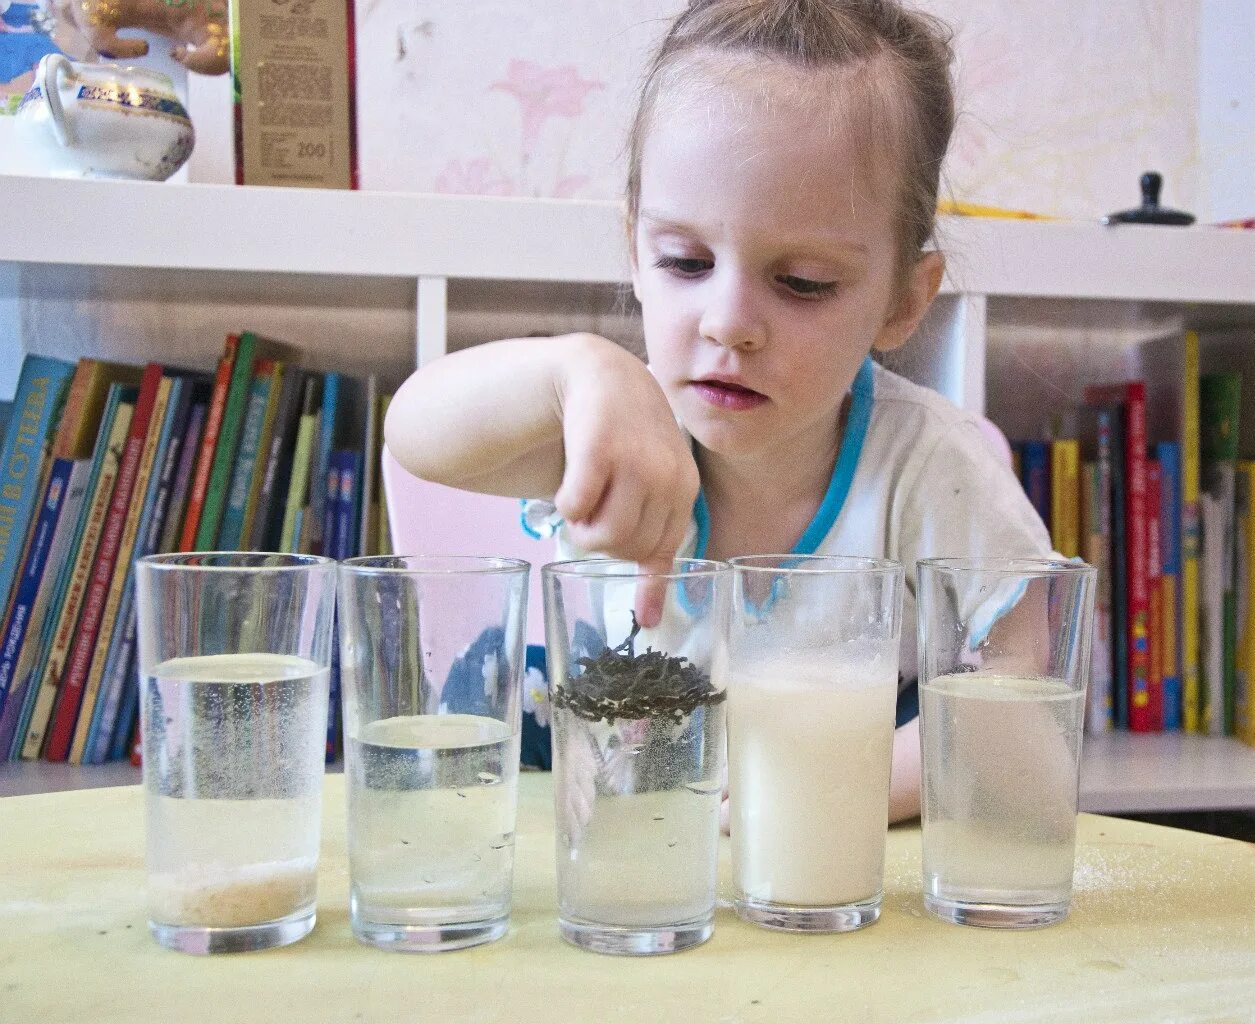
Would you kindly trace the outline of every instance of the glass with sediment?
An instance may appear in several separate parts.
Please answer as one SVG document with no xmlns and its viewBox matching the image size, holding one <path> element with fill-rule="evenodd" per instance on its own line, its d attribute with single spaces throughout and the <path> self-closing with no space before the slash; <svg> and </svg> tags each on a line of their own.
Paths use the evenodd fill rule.
<svg viewBox="0 0 1255 1024">
<path fill-rule="evenodd" d="M 903 585 L 903 567 L 890 560 L 820 556 L 771 555 L 731 559 L 735 571 L 728 708 L 731 826 L 737 914 L 747 921 L 769 928 L 810 932 L 846 932 L 874 923 L 880 912 L 897 686 Z"/>
<path fill-rule="evenodd" d="M 147 556 L 137 562 L 137 618 L 146 830 L 147 892 L 150 930 L 160 945 L 190 953 L 235 952 L 283 945 L 300 939 L 314 927 L 336 563 L 329 559 L 297 555 L 225 552 Z"/>
<path fill-rule="evenodd" d="M 560 936 L 576 946 L 602 953 L 643 955 L 675 952 L 704 942 L 713 931 L 720 806 L 725 771 L 725 723 L 726 626 L 732 572 L 724 562 L 677 558 L 670 573 L 643 573 L 631 562 L 597 559 L 549 564 L 542 571 L 550 678 Z M 635 610 L 652 601 L 661 601 L 661 616 L 657 623 L 641 629 Z"/>
<path fill-rule="evenodd" d="M 1092 639 L 1095 570 L 1084 563 L 1033 559 L 932 559 L 920 561 L 918 609 L 922 761 L 923 886 L 925 906 L 931 914 L 947 922 L 998 928 L 1031 928 L 1058 922 L 1066 916 L 1072 895 L 1081 736 Z"/>
<path fill-rule="evenodd" d="M 510 921 L 521 724 L 528 563 L 514 559 L 466 556 L 386 556 L 354 559 L 341 563 L 339 619 L 347 793 L 352 929 L 359 940 L 386 949 L 435 953 L 490 942 L 506 934 Z"/>
</svg>

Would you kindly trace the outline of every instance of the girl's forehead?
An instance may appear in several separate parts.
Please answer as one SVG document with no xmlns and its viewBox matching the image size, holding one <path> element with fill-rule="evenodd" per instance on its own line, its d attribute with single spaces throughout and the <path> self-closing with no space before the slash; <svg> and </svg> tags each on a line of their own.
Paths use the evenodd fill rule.
<svg viewBox="0 0 1255 1024">
<path fill-rule="evenodd" d="M 641 207 L 650 208 L 674 206 L 712 216 L 777 219 L 783 216 L 888 225 L 898 171 L 882 125 L 878 138 L 871 105 L 825 72 L 810 72 L 764 61 L 757 69 L 747 61 L 734 68 L 703 63 L 684 76 L 665 82 L 642 144 Z"/>
</svg>

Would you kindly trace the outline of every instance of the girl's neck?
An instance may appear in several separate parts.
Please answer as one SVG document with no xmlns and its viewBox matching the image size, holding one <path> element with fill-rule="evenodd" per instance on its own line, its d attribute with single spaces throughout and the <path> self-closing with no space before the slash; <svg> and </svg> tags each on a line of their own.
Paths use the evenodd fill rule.
<svg viewBox="0 0 1255 1024">
<path fill-rule="evenodd" d="M 848 397 L 841 410 L 839 424 L 805 434 L 759 453 L 739 459 L 725 457 L 698 447 L 696 455 L 710 519 L 710 534 L 706 558 L 727 558 L 739 555 L 781 553 L 791 550 L 814 518 L 829 487 L 840 448 L 849 402 Z"/>
</svg>

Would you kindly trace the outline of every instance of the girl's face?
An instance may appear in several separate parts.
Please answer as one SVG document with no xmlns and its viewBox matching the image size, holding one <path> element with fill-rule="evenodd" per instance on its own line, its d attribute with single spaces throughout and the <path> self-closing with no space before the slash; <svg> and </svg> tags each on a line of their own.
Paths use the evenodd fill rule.
<svg viewBox="0 0 1255 1024">
<path fill-rule="evenodd" d="M 929 256 L 900 283 L 896 275 L 897 244 L 894 231 L 896 170 L 859 150 L 824 96 L 832 80 L 771 66 L 759 70 L 752 93 L 743 83 L 708 82 L 697 100 L 678 103 L 664 95 L 642 150 L 640 199 L 633 257 L 634 289 L 643 309 L 644 332 L 652 370 L 684 425 L 705 449 L 732 458 L 767 455 L 818 439 L 831 452 L 841 404 L 862 361 L 873 348 L 890 349 L 903 343 L 919 322 L 941 279 L 941 257 Z"/>
</svg>

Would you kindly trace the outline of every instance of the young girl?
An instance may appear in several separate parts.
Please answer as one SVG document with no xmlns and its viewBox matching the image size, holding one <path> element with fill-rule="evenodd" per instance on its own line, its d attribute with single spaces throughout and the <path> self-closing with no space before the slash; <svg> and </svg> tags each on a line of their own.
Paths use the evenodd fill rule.
<svg viewBox="0 0 1255 1024">
<path fill-rule="evenodd" d="M 893 558 L 908 568 L 890 814 L 894 821 L 918 814 L 920 770 L 916 701 L 914 565 L 922 557 L 972 555 L 1041 556 L 1051 553 L 1047 532 L 976 417 L 879 366 L 869 354 L 898 349 L 919 325 L 943 278 L 943 257 L 929 248 L 942 164 L 954 121 L 948 35 L 938 23 L 891 0 L 698 0 L 676 19 L 650 66 L 629 140 L 627 211 L 633 288 L 642 308 L 648 367 L 611 340 L 589 335 L 499 341 L 447 356 L 414 373 L 391 403 L 384 434 L 394 456 L 416 476 L 475 491 L 552 500 L 562 557 L 598 552 L 668 571 L 674 555 L 721 559 L 745 554 L 813 552 Z"/>
</svg>

